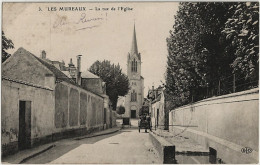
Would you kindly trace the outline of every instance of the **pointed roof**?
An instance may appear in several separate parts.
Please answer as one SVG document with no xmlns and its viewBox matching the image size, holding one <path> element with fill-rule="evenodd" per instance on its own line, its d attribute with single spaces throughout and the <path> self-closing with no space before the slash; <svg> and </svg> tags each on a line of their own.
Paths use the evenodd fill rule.
<svg viewBox="0 0 260 165">
<path fill-rule="evenodd" d="M 138 53 L 137 41 L 136 37 L 135 24 L 134 25 L 134 29 L 132 42 L 131 53 L 132 54 L 136 53 L 137 55 Z"/>
<path fill-rule="evenodd" d="M 130 53 L 131 55 L 136 54 L 138 57 L 140 61 L 140 56 L 138 52 L 137 41 L 136 36 L 135 23 L 134 25 L 134 29 L 132 43 L 131 52 Z"/>
</svg>

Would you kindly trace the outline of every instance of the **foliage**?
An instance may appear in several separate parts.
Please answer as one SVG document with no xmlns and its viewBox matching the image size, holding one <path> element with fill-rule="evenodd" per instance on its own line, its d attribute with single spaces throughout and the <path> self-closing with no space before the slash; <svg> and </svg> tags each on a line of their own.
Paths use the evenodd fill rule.
<svg viewBox="0 0 260 165">
<path fill-rule="evenodd" d="M 237 72 L 243 75 L 247 78 L 252 77 L 250 78 L 256 79 L 259 73 L 259 33 L 259 2 L 250 2 L 244 3 L 243 1 L 232 6 L 230 8 L 235 10 L 235 11 L 232 17 L 228 19 L 228 20 L 225 24 L 225 29 L 222 31 L 226 38 L 229 43 L 226 49 L 226 51 L 235 55 L 235 59 L 231 65 L 235 72 Z M 230 48 L 234 52 L 229 52 Z"/>
<path fill-rule="evenodd" d="M 13 44 L 12 40 L 11 40 L 7 38 L 6 37 L 4 33 L 4 31 L 2 31 L 2 63 L 8 58 L 12 55 L 8 53 L 7 52 L 8 49 L 12 49 L 14 48 L 14 44 Z"/>
<path fill-rule="evenodd" d="M 89 69 L 89 71 L 98 76 L 105 82 L 106 82 L 106 92 L 110 99 L 112 103 L 113 110 L 116 110 L 116 108 L 118 96 L 123 96 L 127 94 L 129 89 L 130 89 L 129 85 L 129 81 L 127 76 L 123 73 L 122 74 L 122 69 L 121 69 L 119 64 L 115 65 L 110 63 L 110 61 L 106 60 L 105 60 L 101 62 L 100 61 L 96 61 Z"/>
<path fill-rule="evenodd" d="M 121 105 L 118 107 L 117 108 L 117 112 L 120 116 L 121 115 L 125 113 L 125 107 Z"/>
<path fill-rule="evenodd" d="M 240 17 L 246 13 L 248 14 L 248 17 L 256 17 L 248 11 L 240 10 L 236 12 L 238 3 L 212 2 L 203 2 L 193 3 L 181 2 L 175 18 L 175 22 L 167 40 L 168 51 L 166 77 L 166 87 L 167 99 L 172 101 L 172 107 L 180 106 L 195 101 L 203 99 L 209 93 L 213 93 L 218 85 L 219 81 L 231 74 L 237 69 L 239 64 L 237 63 L 236 50 L 241 45 L 245 45 L 245 42 L 240 41 L 234 47 L 230 46 L 233 40 L 230 40 L 231 36 L 227 37 L 224 34 L 230 34 L 231 24 L 227 22 L 231 19 L 235 20 L 240 11 Z M 243 71 L 250 70 L 250 65 L 253 71 L 258 70 L 256 63 L 252 62 L 246 56 L 242 59 L 248 65 L 248 69 L 244 69 Z M 258 39 L 258 31 L 248 25 L 247 29 L 252 29 L 249 31 L 255 35 L 250 38 Z M 258 48 L 258 43 L 253 43 L 254 47 L 250 42 L 251 47 Z M 228 90 L 231 86 L 222 86 L 223 90 Z M 252 21 L 251 23 L 258 27 L 258 22 Z M 252 3 L 251 4 L 252 8 L 257 8 Z M 232 24 L 233 28 L 237 27 L 237 25 Z M 253 53 L 252 57 L 257 56 Z M 244 2 L 242 6 L 246 6 Z M 236 31 L 241 31 L 241 28 Z"/>
</svg>

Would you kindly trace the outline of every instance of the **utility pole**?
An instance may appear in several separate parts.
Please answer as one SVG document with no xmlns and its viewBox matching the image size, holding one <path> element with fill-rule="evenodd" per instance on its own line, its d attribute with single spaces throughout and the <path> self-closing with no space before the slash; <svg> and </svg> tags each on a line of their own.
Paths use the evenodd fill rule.
<svg viewBox="0 0 260 165">
<path fill-rule="evenodd" d="M 235 72 L 233 75 L 233 93 L 235 93 L 236 89 L 235 78 L 236 80 L 235 76 Z"/>
<path fill-rule="evenodd" d="M 220 81 L 219 79 L 218 90 L 218 95 L 220 95 Z"/>
</svg>

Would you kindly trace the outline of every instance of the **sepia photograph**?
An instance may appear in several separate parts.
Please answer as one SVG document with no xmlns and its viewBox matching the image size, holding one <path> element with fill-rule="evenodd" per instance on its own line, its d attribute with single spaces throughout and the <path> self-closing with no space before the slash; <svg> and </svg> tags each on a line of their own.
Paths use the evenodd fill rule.
<svg viewBox="0 0 260 165">
<path fill-rule="evenodd" d="M 92 1 L 66 2 L 2 2 L 2 17 L 1 110 L 1 164 L 8 164 L 259 164 L 259 1 L 208 2 L 188 1 L 146 1 L 96 2 Z"/>
</svg>

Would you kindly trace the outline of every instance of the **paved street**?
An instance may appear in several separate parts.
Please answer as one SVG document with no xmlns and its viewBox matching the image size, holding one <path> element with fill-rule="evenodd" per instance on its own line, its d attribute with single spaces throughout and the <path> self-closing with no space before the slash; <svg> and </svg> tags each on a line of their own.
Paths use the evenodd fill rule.
<svg viewBox="0 0 260 165">
<path fill-rule="evenodd" d="M 25 162 L 26 163 L 34 164 L 41 163 L 48 163 L 63 164 L 61 163 L 71 164 L 84 163 L 82 164 L 91 163 L 109 163 L 140 164 L 148 164 L 159 163 L 157 155 L 154 151 L 153 147 L 149 139 L 149 134 L 144 132 L 138 133 L 136 126 L 137 122 L 135 121 L 131 124 L 134 124 L 134 128 L 126 128 L 118 132 L 113 134 L 78 140 L 64 140 L 48 151 Z"/>
<path fill-rule="evenodd" d="M 140 134 L 138 131 L 138 120 L 131 120 L 132 127 L 126 126 L 120 130 L 115 132 L 118 128 L 99 132 L 101 136 L 89 136 L 86 138 L 81 137 L 61 140 L 53 143 L 54 147 L 43 153 L 35 157 L 26 160 L 22 163 L 31 164 L 46 164 L 44 163 L 53 164 L 91 164 L 95 163 L 102 164 L 156 164 L 161 163 L 159 162 L 157 153 L 149 138 L 149 133 L 145 133 L 145 130 L 142 129 Z M 209 164 L 209 157 L 207 156 L 198 155 L 198 152 L 208 152 L 190 139 L 182 137 L 166 138 L 166 140 L 176 146 L 176 159 L 178 164 Z M 7 163 L 19 163 L 24 154 L 22 152 L 3 160 Z M 172 135 L 166 131 L 158 130 L 154 133 L 166 136 Z M 122 121 L 122 118 L 116 121 L 119 128 Z M 39 148 L 46 148 L 49 144 L 48 143 Z M 191 154 L 184 154 L 188 152 Z M 26 151 L 30 153 L 30 150 Z M 113 132 L 110 134 L 106 133 Z M 95 134 L 99 135 L 99 133 Z"/>
</svg>

